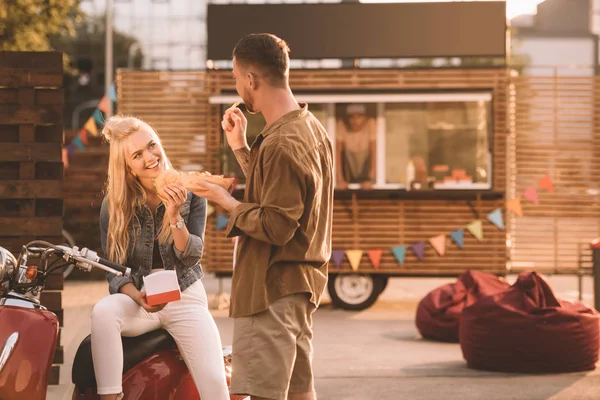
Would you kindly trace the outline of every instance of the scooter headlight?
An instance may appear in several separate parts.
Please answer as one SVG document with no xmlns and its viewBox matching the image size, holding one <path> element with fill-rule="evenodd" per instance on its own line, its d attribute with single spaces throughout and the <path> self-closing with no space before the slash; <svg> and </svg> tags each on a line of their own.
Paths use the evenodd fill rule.
<svg viewBox="0 0 600 400">
<path fill-rule="evenodd" d="M 0 247 L 0 284 L 4 282 L 9 279 L 12 275 L 17 265 L 17 261 L 13 254 L 9 251 L 2 247 Z"/>
</svg>

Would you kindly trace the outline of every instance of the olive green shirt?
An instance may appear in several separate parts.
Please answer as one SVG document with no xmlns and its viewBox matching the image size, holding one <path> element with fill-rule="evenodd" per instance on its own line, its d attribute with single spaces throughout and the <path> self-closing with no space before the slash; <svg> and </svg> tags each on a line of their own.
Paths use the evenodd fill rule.
<svg viewBox="0 0 600 400">
<path fill-rule="evenodd" d="M 235 154 L 247 178 L 243 203 L 232 210 L 227 230 L 227 237 L 239 236 L 238 250 L 232 282 L 230 316 L 237 317 L 252 315 L 262 311 L 279 298 L 295 293 L 309 293 L 311 302 L 318 306 L 327 282 L 328 264 L 331 256 L 333 203 L 333 157 L 332 144 L 322 124 L 309 112 L 306 104 L 302 104 L 300 109 L 289 112 L 263 130 L 249 149 L 236 150 Z"/>
</svg>

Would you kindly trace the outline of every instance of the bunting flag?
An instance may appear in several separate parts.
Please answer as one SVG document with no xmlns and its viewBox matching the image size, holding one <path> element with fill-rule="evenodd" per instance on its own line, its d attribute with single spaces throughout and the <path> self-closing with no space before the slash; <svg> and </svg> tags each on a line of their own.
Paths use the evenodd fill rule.
<svg viewBox="0 0 600 400">
<path fill-rule="evenodd" d="M 523 195 L 524 198 L 530 201 L 536 205 L 539 205 L 539 201 L 537 192 L 535 186 L 534 188 L 533 186 L 526 189 Z"/>
<path fill-rule="evenodd" d="M 226 228 L 228 224 L 229 220 L 229 218 L 225 215 L 218 213 L 217 216 L 216 229 L 218 230 L 222 230 Z"/>
<path fill-rule="evenodd" d="M 108 92 L 108 96 L 112 102 L 117 102 L 117 96 L 115 87 L 114 83 L 110 85 Z"/>
<path fill-rule="evenodd" d="M 353 270 L 356 271 L 358 270 L 363 253 L 363 251 L 361 250 L 346 250 L 346 255 L 348 259 Z"/>
<path fill-rule="evenodd" d="M 430 238 L 429 241 L 430 242 L 432 246 L 441 257 L 445 254 L 446 238 L 446 234 L 440 234 L 440 235 Z"/>
<path fill-rule="evenodd" d="M 504 230 L 505 226 L 504 225 L 503 219 L 502 212 L 500 208 L 498 208 L 488 214 L 487 215 L 487 219 L 493 224 L 497 226 L 500 230 Z"/>
<path fill-rule="evenodd" d="M 207 216 L 211 216 L 215 211 L 214 205 L 213 207 L 211 204 L 208 204 L 207 207 Z"/>
<path fill-rule="evenodd" d="M 425 242 L 416 242 L 418 243 L 413 243 L 412 246 L 413 251 L 417 257 L 418 259 L 422 261 L 424 258 Z"/>
<path fill-rule="evenodd" d="M 102 127 L 104 124 L 104 119 L 102 113 L 100 109 L 96 109 L 93 114 L 93 117 L 96 123 L 99 127 Z"/>
<path fill-rule="evenodd" d="M 85 129 L 81 129 L 79 132 L 79 137 L 84 145 L 88 145 L 88 139 L 87 132 Z"/>
<path fill-rule="evenodd" d="M 516 214 L 518 216 L 522 218 L 523 214 L 520 196 L 516 198 L 506 202 L 506 208 Z"/>
<path fill-rule="evenodd" d="M 555 189 L 552 182 L 550 175 L 546 175 L 538 181 L 538 186 L 550 192 L 555 192 Z"/>
<path fill-rule="evenodd" d="M 72 139 L 71 143 L 65 146 L 66 152 L 62 152 L 68 156 L 64 157 L 63 155 L 63 163 L 66 169 L 69 165 L 69 158 L 75 155 L 77 149 L 83 152 L 88 144 L 88 135 L 91 135 L 95 137 L 99 136 L 101 130 L 105 122 L 105 115 L 112 115 L 117 102 L 117 96 L 114 84 L 109 87 L 108 93 L 104 95 L 90 117 L 85 123 L 83 127 L 71 127 L 74 129 L 80 129 L 77 135 Z"/>
<path fill-rule="evenodd" d="M 464 249 L 464 230 L 462 229 L 457 229 L 451 233 L 451 237 L 460 249 Z"/>
<path fill-rule="evenodd" d="M 85 147 L 82 142 L 79 136 L 77 136 L 73 139 L 72 144 L 74 144 L 79 150 L 84 151 L 85 151 Z"/>
<path fill-rule="evenodd" d="M 90 117 L 87 121 L 85 125 L 84 124 L 84 129 L 94 136 L 98 136 L 98 132 L 97 128 L 96 123 L 93 117 Z"/>
<path fill-rule="evenodd" d="M 482 221 L 480 220 L 475 220 L 466 226 L 467 230 L 476 238 L 480 241 L 483 240 L 483 232 Z"/>
<path fill-rule="evenodd" d="M 332 253 L 332 258 L 334 262 L 334 264 L 336 268 L 340 268 L 341 263 L 345 254 L 346 253 L 342 250 L 333 250 Z"/>
<path fill-rule="evenodd" d="M 101 100 L 97 108 L 106 114 L 111 114 L 112 108 L 107 95 L 105 95 Z"/>
<path fill-rule="evenodd" d="M 371 250 L 367 251 L 368 255 L 369 258 L 374 268 L 374 269 L 378 270 L 382 256 L 383 252 L 383 250 L 379 249 L 373 249 L 375 250 Z"/>
<path fill-rule="evenodd" d="M 398 263 L 402 265 L 404 264 L 406 250 L 406 246 L 397 246 L 392 248 L 392 252 Z"/>
</svg>

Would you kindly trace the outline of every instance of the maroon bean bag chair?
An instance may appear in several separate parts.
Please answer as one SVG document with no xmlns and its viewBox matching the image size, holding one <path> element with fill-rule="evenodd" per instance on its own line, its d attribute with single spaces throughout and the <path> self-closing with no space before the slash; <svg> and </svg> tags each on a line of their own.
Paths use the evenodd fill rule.
<svg viewBox="0 0 600 400">
<path fill-rule="evenodd" d="M 558 300 L 545 280 L 534 272 L 523 272 L 518 278 L 517 282 L 509 289 L 498 294 L 483 298 L 471 306 L 464 309 L 461 315 L 459 333 L 462 353 L 470 368 L 494 371 L 532 373 L 545 373 L 574 372 L 594 369 L 599 355 L 599 314 L 594 310 L 579 304 Z"/>
<path fill-rule="evenodd" d="M 497 293 L 510 287 L 508 283 L 492 274 L 476 271 L 467 271 L 458 277 L 457 282 L 441 286 L 432 291 L 420 301 L 416 315 L 416 325 L 422 336 L 427 339 L 448 342 L 458 342 L 459 318 L 462 310 L 482 297 Z"/>
</svg>

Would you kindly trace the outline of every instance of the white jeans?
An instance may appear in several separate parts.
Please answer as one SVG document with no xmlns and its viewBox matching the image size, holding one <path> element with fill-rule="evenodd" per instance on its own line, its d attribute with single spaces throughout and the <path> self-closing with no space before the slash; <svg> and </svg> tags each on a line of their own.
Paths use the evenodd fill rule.
<svg viewBox="0 0 600 400">
<path fill-rule="evenodd" d="M 208 309 L 206 293 L 200 279 L 181 293 L 181 300 L 170 303 L 158 313 L 148 313 L 125 294 L 114 294 L 103 298 L 94 307 L 91 317 L 91 341 L 93 361 L 97 384 L 98 394 L 117 394 L 122 392 L 123 353 L 121 336 L 134 337 L 161 328 L 166 329 L 174 339 L 191 374 L 202 399 L 217 400 L 230 399 L 226 381 L 221 341 L 217 327 Z"/>
</svg>

